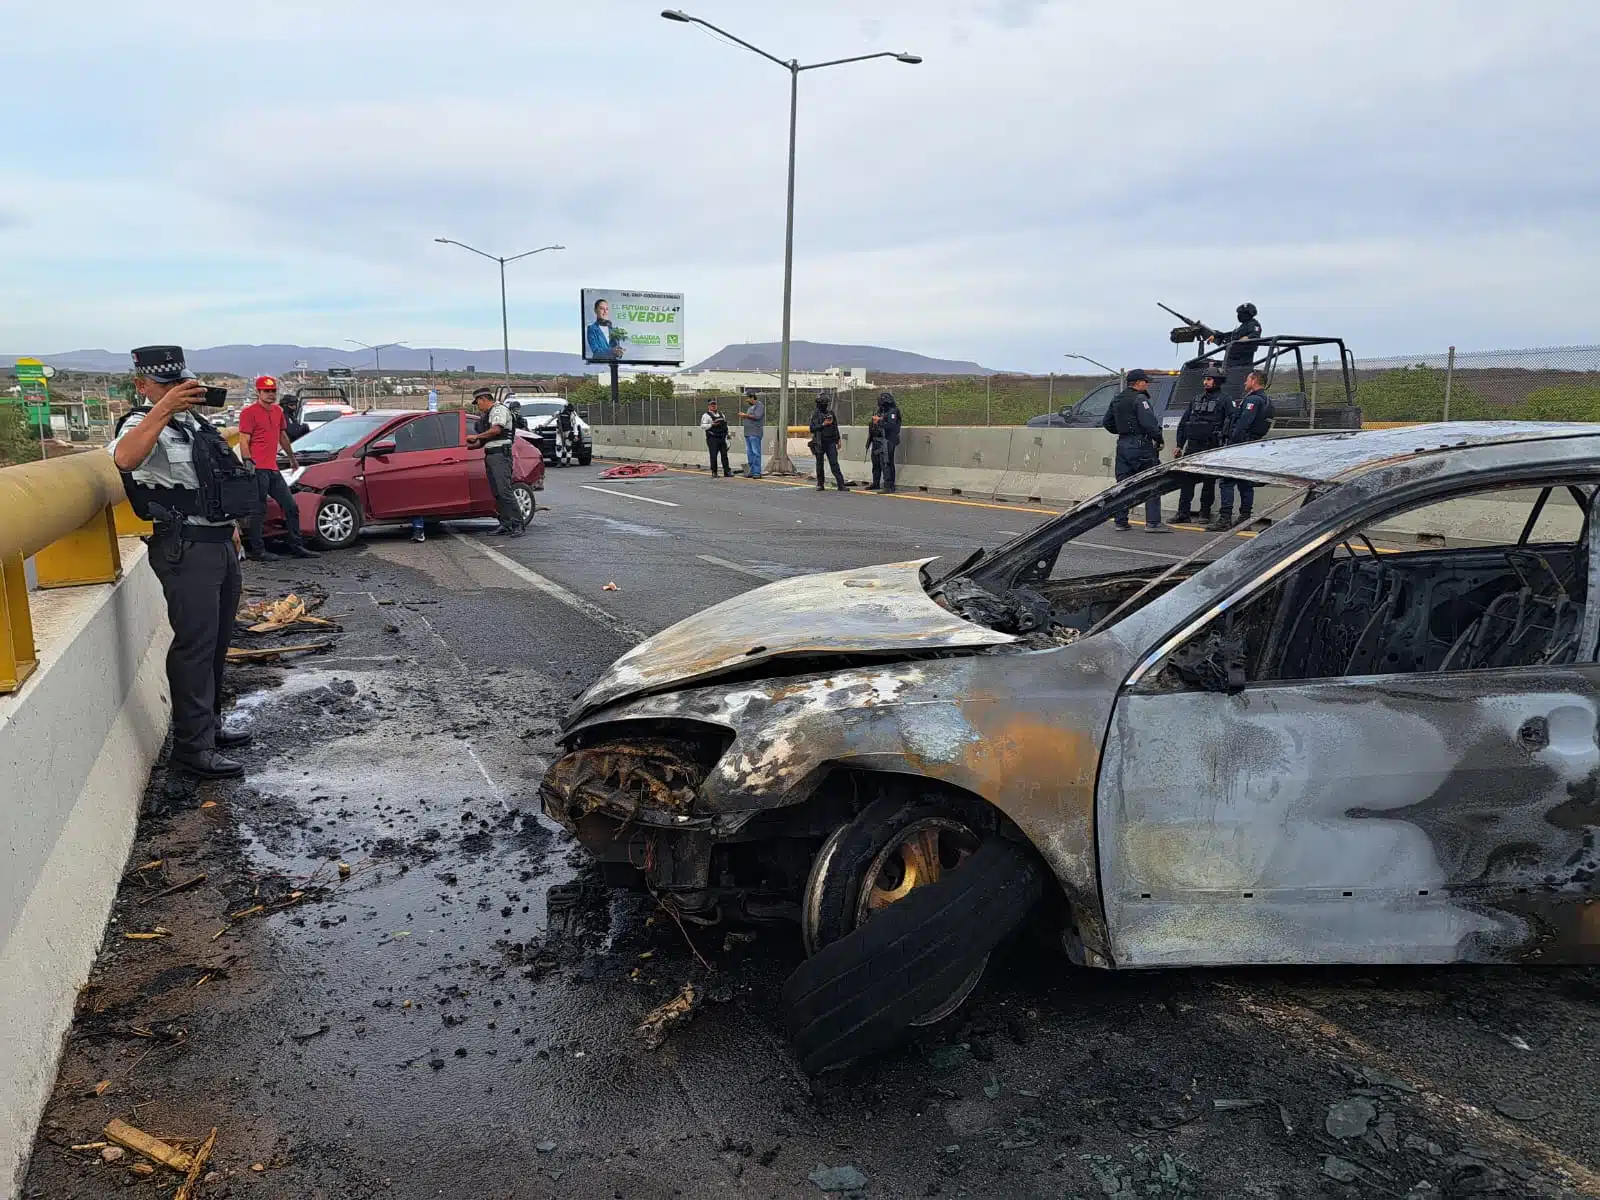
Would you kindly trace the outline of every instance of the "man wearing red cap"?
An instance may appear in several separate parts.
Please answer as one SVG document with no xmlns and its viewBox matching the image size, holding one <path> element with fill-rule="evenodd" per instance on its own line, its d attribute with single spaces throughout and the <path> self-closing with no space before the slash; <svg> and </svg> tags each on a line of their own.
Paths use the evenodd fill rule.
<svg viewBox="0 0 1600 1200">
<path fill-rule="evenodd" d="M 290 489 L 276 465 L 280 448 L 287 453 L 291 469 L 298 465 L 286 431 L 286 417 L 278 402 L 278 383 L 273 376 L 260 376 L 255 381 L 255 402 L 241 410 L 239 453 L 245 462 L 253 465 L 261 504 L 248 519 L 245 531 L 246 557 L 254 561 L 265 561 L 275 557 L 267 553 L 263 535 L 266 500 L 269 495 L 276 500 L 284 516 L 289 555 L 301 558 L 315 557 L 314 552 L 305 547 L 300 534 L 298 509 Z"/>
</svg>

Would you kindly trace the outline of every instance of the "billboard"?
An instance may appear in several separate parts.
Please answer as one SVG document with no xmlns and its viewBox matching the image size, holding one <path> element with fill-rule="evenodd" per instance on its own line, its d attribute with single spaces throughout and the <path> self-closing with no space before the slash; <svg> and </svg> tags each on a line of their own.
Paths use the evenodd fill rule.
<svg viewBox="0 0 1600 1200">
<path fill-rule="evenodd" d="M 581 291 L 582 358 L 591 363 L 617 362 L 640 365 L 681 365 L 684 361 L 683 294 L 587 288 Z"/>
</svg>

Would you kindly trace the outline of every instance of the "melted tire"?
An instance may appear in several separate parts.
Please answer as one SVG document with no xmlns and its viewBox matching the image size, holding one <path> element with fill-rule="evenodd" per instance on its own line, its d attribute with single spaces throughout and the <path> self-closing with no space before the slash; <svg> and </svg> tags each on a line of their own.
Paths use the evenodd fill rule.
<svg viewBox="0 0 1600 1200">
<path fill-rule="evenodd" d="M 797 968 L 784 985 L 783 1006 L 794 1053 L 808 1074 L 889 1050 L 905 1037 L 913 1023 L 953 993 L 990 952 L 1023 924 L 1045 889 L 1045 869 L 1029 848 L 1000 838 L 990 838 L 953 873 L 910 894 L 852 932 L 827 945 Z"/>
</svg>

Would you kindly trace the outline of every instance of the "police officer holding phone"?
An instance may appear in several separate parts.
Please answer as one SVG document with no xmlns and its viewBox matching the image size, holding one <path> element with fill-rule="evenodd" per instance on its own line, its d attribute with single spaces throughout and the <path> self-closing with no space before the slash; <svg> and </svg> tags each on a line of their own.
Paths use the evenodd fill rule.
<svg viewBox="0 0 1600 1200">
<path fill-rule="evenodd" d="M 249 744 L 250 734 L 225 732 L 221 725 L 222 677 L 241 591 L 240 569 L 234 545 L 234 521 L 251 517 L 258 503 L 256 481 L 211 423 L 191 410 L 198 406 L 221 407 L 227 402 L 225 389 L 204 387 L 187 368 L 181 346 L 145 346 L 132 351 L 138 404 L 123 420 L 109 446 L 134 512 L 153 523 L 155 532 L 148 540 L 150 564 L 163 588 L 173 636 L 166 661 L 172 708 L 172 767 L 205 779 L 242 776 L 243 765 L 221 752 Z"/>
</svg>

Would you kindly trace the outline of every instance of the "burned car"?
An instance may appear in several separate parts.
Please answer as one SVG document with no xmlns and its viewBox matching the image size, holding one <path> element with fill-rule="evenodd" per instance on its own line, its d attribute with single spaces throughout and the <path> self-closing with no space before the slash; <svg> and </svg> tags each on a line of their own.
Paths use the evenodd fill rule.
<svg viewBox="0 0 1600 1200">
<path fill-rule="evenodd" d="M 541 791 L 546 812 L 576 835 L 615 883 L 646 887 L 683 920 L 794 919 L 809 955 L 785 991 L 796 1052 L 809 1071 L 870 1052 L 955 1010 L 977 985 L 989 954 L 1044 902 L 1072 962 L 1101 969 L 1198 965 L 1600 961 L 1600 742 L 1600 624 L 1593 502 L 1600 479 L 1600 426 L 1480 422 L 1273 439 L 1182 458 L 1125 481 L 1006 545 L 941 573 L 919 560 L 778 582 L 691 617 L 623 655 L 577 702 Z M 1104 530 L 1114 511 L 1210 476 L 1256 483 L 1258 526 L 1131 552 Z"/>
</svg>

